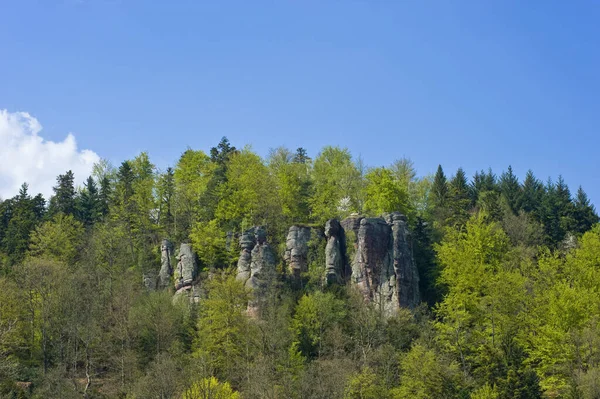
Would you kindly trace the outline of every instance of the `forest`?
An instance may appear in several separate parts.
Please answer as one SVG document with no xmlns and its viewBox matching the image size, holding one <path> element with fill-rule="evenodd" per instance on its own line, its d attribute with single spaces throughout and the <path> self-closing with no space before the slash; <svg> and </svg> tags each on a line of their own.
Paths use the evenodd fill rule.
<svg viewBox="0 0 600 399">
<path fill-rule="evenodd" d="M 171 169 L 159 170 L 144 152 L 116 166 L 102 160 L 80 188 L 70 170 L 58 176 L 50 199 L 30 191 L 26 181 L 16 196 L 0 200 L 0 398 L 125 398 L 129 399 L 322 398 L 368 399 L 433 398 L 600 398 L 600 229 L 598 214 L 581 186 L 573 193 L 561 176 L 541 180 L 530 170 L 521 181 L 510 167 L 497 174 L 486 167 L 469 178 L 463 169 L 419 176 L 412 162 L 404 157 L 385 167 L 370 167 L 343 147 L 329 146 L 310 156 L 305 149 L 274 148 L 264 159 L 247 146 L 235 148 L 225 137 L 208 152 L 187 148 Z M 376 217 L 389 212 L 402 212 L 412 236 L 412 255 L 418 271 L 419 304 L 387 314 L 364 299 L 353 284 L 332 284 L 325 281 L 324 243 L 319 241 L 299 284 L 293 284 L 284 260 L 288 230 L 294 224 L 323 230 L 327 221 L 357 215 Z M 258 311 L 250 315 L 248 306 L 257 294 L 236 277 L 242 232 L 261 225 L 275 254 L 276 272 L 267 277 Z M 143 278 L 161 268 L 161 244 L 166 238 L 175 245 L 190 243 L 198 266 L 198 300 L 175 295 L 175 282 L 162 289 L 145 285 Z"/>
</svg>

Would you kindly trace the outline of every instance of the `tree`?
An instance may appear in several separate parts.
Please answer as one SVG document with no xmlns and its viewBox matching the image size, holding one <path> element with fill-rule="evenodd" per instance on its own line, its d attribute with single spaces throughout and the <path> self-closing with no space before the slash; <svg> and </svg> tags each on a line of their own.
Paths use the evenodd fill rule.
<svg viewBox="0 0 600 399">
<path fill-rule="evenodd" d="M 232 276 L 217 274 L 207 284 L 208 296 L 200 302 L 200 312 L 198 322 L 198 333 L 195 343 L 195 356 L 204 359 L 215 376 L 231 381 L 243 377 L 243 371 L 246 364 L 245 355 L 249 338 L 250 324 L 246 312 L 249 297 L 249 293 L 243 284 Z M 242 375 L 237 374 L 242 370 Z"/>
<path fill-rule="evenodd" d="M 297 148 L 296 152 L 293 158 L 293 162 L 296 163 L 305 164 L 310 163 L 311 159 L 307 154 L 307 153 L 306 149 L 305 149 L 301 147 Z"/>
<path fill-rule="evenodd" d="M 523 196 L 522 189 L 517 178 L 514 174 L 511 166 L 509 164 L 508 170 L 501 175 L 499 183 L 500 192 L 507 202 L 512 212 L 516 214 L 521 207 L 522 199 Z"/>
<path fill-rule="evenodd" d="M 202 201 L 207 195 L 217 199 L 218 193 L 208 193 L 209 187 L 213 190 L 217 189 L 216 183 L 214 183 L 214 173 L 216 165 L 207 154 L 201 151 L 196 151 L 188 148 L 181 156 L 174 170 L 174 198 L 173 202 L 174 228 L 174 239 L 179 240 L 186 240 L 195 224 L 200 221 L 204 222 L 211 219 L 215 209 L 206 210 L 206 203 Z M 212 180 L 214 186 L 208 186 Z M 216 201 L 212 206 L 216 208 Z"/>
<path fill-rule="evenodd" d="M 49 209 L 49 214 L 54 215 L 61 212 L 65 214 L 74 214 L 76 210 L 76 195 L 74 183 L 74 174 L 69 170 L 63 175 L 59 175 L 57 178 L 57 185 L 53 187 L 54 195 L 50 200 Z"/>
<path fill-rule="evenodd" d="M 91 226 L 101 219 L 103 210 L 103 206 L 98 189 L 94 180 L 90 175 L 84 184 L 84 188 L 81 192 L 77 202 L 78 218 L 85 226 Z"/>
<path fill-rule="evenodd" d="M 348 215 L 351 211 L 358 211 L 361 205 L 358 200 L 361 196 L 360 190 L 361 186 L 361 173 L 352 160 L 350 152 L 346 149 L 328 146 L 324 148 L 314 161 L 313 174 L 314 192 L 310 201 L 313 219 L 319 222 L 324 222 L 328 219 L 336 216 L 341 217 Z"/>
<path fill-rule="evenodd" d="M 450 214 L 449 218 L 447 220 L 448 225 L 460 227 L 464 225 L 469 217 L 469 212 L 471 205 L 471 201 L 469 193 L 469 188 L 464 170 L 460 167 L 449 183 L 448 196 L 446 201 Z"/>
<path fill-rule="evenodd" d="M 582 234 L 591 229 L 592 226 L 600 221 L 600 220 L 593 204 L 589 200 L 587 195 L 580 186 L 578 189 L 574 204 L 573 215 L 575 222 L 574 231 L 580 234 Z"/>
<path fill-rule="evenodd" d="M 420 344 L 415 344 L 407 354 L 401 359 L 401 384 L 399 388 L 393 390 L 392 397 L 400 399 L 405 398 L 425 399 L 432 398 L 457 397 L 461 389 L 461 380 L 459 367 L 457 363 L 444 359 L 433 350 L 426 347 Z"/>
<path fill-rule="evenodd" d="M 268 166 L 274 178 L 283 216 L 288 224 L 296 222 L 307 222 L 310 215 L 309 208 L 309 200 L 311 192 L 310 167 L 310 158 L 306 157 L 306 154 L 294 155 L 283 146 L 271 151 L 268 158 Z"/>
<path fill-rule="evenodd" d="M 544 184 L 536 178 L 531 170 L 528 170 L 523 184 L 522 193 L 521 208 L 528 213 L 532 213 L 539 221 L 540 215 L 539 211 L 541 207 L 544 195 Z"/>
<path fill-rule="evenodd" d="M 273 189 L 275 184 L 267 168 L 260 157 L 252 152 L 249 148 L 245 149 L 231 156 L 227 171 L 227 181 L 222 187 L 222 198 L 218 205 L 215 215 L 224 225 L 235 231 L 242 231 L 253 225 L 275 225 L 281 212 L 279 201 Z"/>
<path fill-rule="evenodd" d="M 163 231 L 166 231 L 168 236 L 172 235 L 174 227 L 174 219 L 173 210 L 174 206 L 173 201 L 175 194 L 175 185 L 174 170 L 170 167 L 168 167 L 165 173 L 159 176 L 156 185 L 158 208 L 157 223 Z"/>
<path fill-rule="evenodd" d="M 317 291 L 310 295 L 304 295 L 298 302 L 292 325 L 296 335 L 300 351 L 306 356 L 310 358 L 319 357 L 323 353 L 326 333 L 345 317 L 344 303 L 336 298 L 330 293 L 324 293 Z"/>
<path fill-rule="evenodd" d="M 390 170 L 385 168 L 374 168 L 369 171 L 366 176 L 367 183 L 366 190 L 365 210 L 372 215 L 379 215 L 385 212 L 399 211 L 404 213 L 408 213 L 409 206 L 407 190 L 402 182 L 395 178 Z"/>
<path fill-rule="evenodd" d="M 9 214 L 5 215 L 6 227 L 2 242 L 2 246 L 8 257 L 8 264 L 11 265 L 20 262 L 23 258 L 28 248 L 30 234 L 40 222 L 44 214 L 44 200 L 42 196 L 38 195 L 32 199 L 28 192 L 28 186 L 25 182 L 21 187 L 18 195 L 11 199 L 8 210 Z"/>
<path fill-rule="evenodd" d="M 208 377 L 196 382 L 189 388 L 185 391 L 182 397 L 184 399 L 240 399 L 240 394 L 234 391 L 227 382 L 222 383 L 214 377 Z"/>
<path fill-rule="evenodd" d="M 75 261 L 82 245 L 84 229 L 82 223 L 75 219 L 72 214 L 66 215 L 62 213 L 58 213 L 50 220 L 37 227 L 31 236 L 31 241 L 29 253 L 31 256 L 58 261 L 71 266 Z"/>
</svg>

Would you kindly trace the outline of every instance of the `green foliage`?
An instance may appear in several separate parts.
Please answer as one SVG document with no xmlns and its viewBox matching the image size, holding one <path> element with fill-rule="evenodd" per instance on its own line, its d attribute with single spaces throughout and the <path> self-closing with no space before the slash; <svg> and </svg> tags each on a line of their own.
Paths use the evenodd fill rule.
<svg viewBox="0 0 600 399">
<path fill-rule="evenodd" d="M 405 213 L 407 213 L 409 207 L 408 202 L 408 193 L 406 188 L 407 184 L 398 179 L 394 178 L 392 171 L 385 168 L 374 168 L 367 173 L 366 177 L 367 183 L 365 191 L 366 193 L 366 198 L 364 206 L 366 212 L 372 215 L 379 215 L 385 212 L 399 211 Z"/>
<path fill-rule="evenodd" d="M 62 213 L 58 213 L 50 220 L 37 227 L 31 236 L 31 241 L 29 253 L 31 256 L 49 259 L 53 259 L 68 264 L 73 264 L 82 245 L 84 229 L 82 223 L 76 220 L 72 214 L 66 215 Z"/>
<path fill-rule="evenodd" d="M 435 351 L 420 344 L 416 344 L 411 349 L 401 360 L 401 386 L 392 391 L 392 398 L 414 398 L 419 399 L 453 397 L 457 397 L 461 389 L 461 377 L 458 364 L 455 362 L 449 362 L 445 359 L 441 358 Z"/>
<path fill-rule="evenodd" d="M 324 223 L 327 219 L 338 216 L 342 217 L 360 209 L 359 196 L 361 175 L 359 170 L 352 160 L 352 156 L 348 150 L 337 147 L 325 147 L 314 161 L 313 171 L 314 193 L 310 201 L 314 220 Z"/>
<path fill-rule="evenodd" d="M 195 383 L 183 393 L 182 399 L 239 399 L 240 397 L 239 393 L 234 391 L 227 382 L 221 383 L 214 376 L 209 378 L 205 378 Z"/>
<path fill-rule="evenodd" d="M 312 398 L 485 398 L 598 397 L 600 361 L 600 268 L 600 232 L 596 210 L 581 188 L 573 198 L 562 178 L 544 185 L 529 171 L 521 185 L 510 167 L 497 179 L 491 170 L 477 172 L 470 183 L 461 168 L 448 180 L 440 166 L 435 176 L 419 178 L 410 159 L 400 159 L 387 168 L 368 168 L 345 149 L 325 147 L 313 162 L 305 150 L 274 149 L 265 160 L 247 148 L 238 151 L 224 137 L 208 154 L 188 148 L 174 167 L 159 173 L 145 152 L 114 169 L 103 160 L 79 190 L 75 191 L 71 172 L 59 176 L 48 210 L 42 195 L 31 196 L 25 183 L 17 196 L 0 202 L 0 397 L 172 398 L 177 397 Z M 412 235 L 413 255 L 419 271 L 421 298 L 428 303 L 385 316 L 352 287 L 323 284 L 325 241 L 320 233 L 324 220 L 363 211 L 373 215 L 398 209 L 407 214 Z M 238 233 L 257 224 L 265 225 L 270 246 L 283 250 L 288 227 L 297 222 L 313 228 L 307 256 L 309 270 L 296 287 L 286 281 L 281 263 L 276 273 L 263 274 L 261 289 L 251 292 L 227 270 L 239 256 Z M 142 277 L 159 273 L 160 241 L 168 237 L 176 248 L 181 242 L 191 242 L 204 269 L 193 289 L 193 302 L 185 291 L 144 289 Z M 356 257 L 354 231 L 345 231 L 346 262 Z"/>
<path fill-rule="evenodd" d="M 242 283 L 229 274 L 215 274 L 207 284 L 208 295 L 200 304 L 200 312 L 198 322 L 198 333 L 195 345 L 195 356 L 206 359 L 210 368 L 218 376 L 231 377 L 244 358 L 247 347 L 251 325 L 246 314 L 246 310 L 249 298 L 249 293 Z"/>
<path fill-rule="evenodd" d="M 365 368 L 359 373 L 351 377 L 348 384 L 348 387 L 344 396 L 345 399 L 383 399 L 391 397 L 385 388 L 380 386 L 377 376 L 373 371 L 368 368 Z"/>
<path fill-rule="evenodd" d="M 335 297 L 332 293 L 325 293 L 317 291 L 311 294 L 303 296 L 298 302 L 292 323 L 292 327 L 296 335 L 299 350 L 307 357 L 318 357 L 322 355 L 324 350 L 324 343 L 326 334 L 344 318 L 346 314 L 343 302 Z"/>
<path fill-rule="evenodd" d="M 200 223 L 196 224 L 190 235 L 191 241 L 197 253 L 199 258 L 204 266 L 209 268 L 222 267 L 227 264 L 226 239 L 226 234 L 219 226 L 217 220 L 212 220 L 207 223 Z"/>
</svg>

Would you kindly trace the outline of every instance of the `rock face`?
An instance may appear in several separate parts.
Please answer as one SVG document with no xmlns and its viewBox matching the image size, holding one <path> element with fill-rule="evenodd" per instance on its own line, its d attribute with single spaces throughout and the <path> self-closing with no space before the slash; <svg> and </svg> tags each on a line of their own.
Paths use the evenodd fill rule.
<svg viewBox="0 0 600 399">
<path fill-rule="evenodd" d="M 260 288 L 268 275 L 275 272 L 276 261 L 274 252 L 266 241 L 266 232 L 263 227 L 254 227 L 243 233 L 240 238 L 240 245 L 241 249 L 240 256 L 237 267 L 238 268 L 237 279 L 245 282 L 246 286 L 252 289 Z"/>
<path fill-rule="evenodd" d="M 352 245 L 354 256 L 349 260 L 352 272 L 350 280 L 364 296 L 366 300 L 376 305 L 386 315 L 393 315 L 401 307 L 414 307 L 419 303 L 418 274 L 413 258 L 411 238 L 406 223 L 406 217 L 398 213 L 392 213 L 380 218 L 365 218 L 358 216 L 351 216 L 340 223 L 349 239 L 348 245 Z M 327 266 L 329 274 L 330 266 L 328 257 Z"/>
<path fill-rule="evenodd" d="M 290 227 L 286 240 L 286 250 L 284 255 L 284 259 L 288 267 L 289 274 L 293 280 L 297 281 L 301 279 L 301 274 L 308 271 L 308 246 L 311 236 L 311 228 L 307 226 L 294 225 Z"/>
<path fill-rule="evenodd" d="M 164 289 L 168 287 L 170 283 L 170 279 L 173 272 L 171 264 L 171 258 L 173 250 L 173 246 L 171 242 L 167 239 L 163 239 L 161 245 L 161 268 L 159 272 L 158 281 L 158 289 Z"/>
<path fill-rule="evenodd" d="M 191 244 L 182 243 L 177 257 L 178 263 L 174 273 L 175 287 L 178 290 L 183 287 L 191 286 L 197 274 L 198 268 L 195 256 L 192 250 Z"/>
<path fill-rule="evenodd" d="M 392 227 L 393 247 L 393 257 L 394 271 L 396 275 L 398 298 L 400 306 L 412 308 L 420 302 L 419 283 L 419 275 L 413 255 L 412 237 L 408 228 L 406 216 L 396 212 L 384 215 L 386 222 Z"/>
<path fill-rule="evenodd" d="M 257 316 L 263 296 L 264 291 L 266 288 L 270 277 L 275 276 L 276 261 L 275 254 L 266 240 L 266 232 L 263 227 L 259 226 L 250 229 L 243 233 L 240 238 L 240 243 L 241 251 L 237 266 L 238 270 L 236 278 L 244 282 L 247 287 L 253 290 L 254 294 L 254 298 L 248 305 L 248 314 L 253 317 Z"/>
<path fill-rule="evenodd" d="M 335 219 L 329 219 L 326 223 L 324 232 L 327 240 L 325 251 L 326 266 L 325 277 L 327 284 L 343 284 L 347 277 L 347 268 L 345 248 L 345 236 L 341 224 Z"/>
</svg>

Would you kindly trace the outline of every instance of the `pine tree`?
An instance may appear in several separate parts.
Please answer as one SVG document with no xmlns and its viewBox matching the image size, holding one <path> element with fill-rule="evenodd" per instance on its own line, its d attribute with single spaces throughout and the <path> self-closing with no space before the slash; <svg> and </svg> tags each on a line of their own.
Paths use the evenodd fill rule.
<svg viewBox="0 0 600 399">
<path fill-rule="evenodd" d="M 58 213 L 62 213 L 66 215 L 71 215 L 75 213 L 76 209 L 76 195 L 74 183 L 74 174 L 69 170 L 63 175 L 59 175 L 57 178 L 57 184 L 54 188 L 53 186 L 54 196 L 50 199 L 49 210 L 50 217 Z"/>
<path fill-rule="evenodd" d="M 99 200 L 99 211 L 102 218 L 108 215 L 109 210 L 109 206 L 111 199 L 112 189 L 110 180 L 107 176 L 103 176 L 100 181 Z"/>
<path fill-rule="evenodd" d="M 168 234 L 170 236 L 173 229 L 174 218 L 172 210 L 173 206 L 173 199 L 175 192 L 174 170 L 170 167 L 168 167 L 165 173 L 159 177 L 157 186 L 159 211 L 158 214 L 158 223 Z"/>
<path fill-rule="evenodd" d="M 22 260 L 28 248 L 30 234 L 41 221 L 44 214 L 44 201 L 41 195 L 31 198 L 28 192 L 28 186 L 25 182 L 21 187 L 18 195 L 11 200 L 10 212 L 2 242 L 2 248 L 8 257 L 8 263 L 12 265 Z"/>
<path fill-rule="evenodd" d="M 522 188 L 522 192 L 521 209 L 526 212 L 531 214 L 540 221 L 540 210 L 545 193 L 544 187 L 543 183 L 536 178 L 531 170 L 528 170 Z"/>
<path fill-rule="evenodd" d="M 297 148 L 295 156 L 294 154 L 293 162 L 296 163 L 300 163 L 304 164 L 309 163 L 311 159 L 312 158 L 308 157 L 306 149 L 305 149 L 301 147 Z"/>
<path fill-rule="evenodd" d="M 582 234 L 590 229 L 594 224 L 599 222 L 600 220 L 593 204 L 591 204 L 588 197 L 580 185 L 578 189 L 574 204 L 573 216 L 575 221 L 575 225 L 574 229 L 576 233 Z"/>
<path fill-rule="evenodd" d="M 446 177 L 444 173 L 441 165 L 439 165 L 435 175 L 431 192 L 434 207 L 445 207 L 448 197 L 448 186 Z"/>
<path fill-rule="evenodd" d="M 471 202 L 469 190 L 469 186 L 467 182 L 466 175 L 463 169 L 459 168 L 449 184 L 448 197 L 447 204 L 448 202 L 448 207 L 451 213 L 449 223 L 454 226 L 462 226 L 469 219 L 469 211 L 471 206 Z"/>
<path fill-rule="evenodd" d="M 521 187 L 517 178 L 514 174 L 511 166 L 509 166 L 507 171 L 503 173 L 500 178 L 499 185 L 500 191 L 507 202 L 513 213 L 517 214 L 521 204 L 522 200 L 522 191 Z"/>
<path fill-rule="evenodd" d="M 98 189 L 94 180 L 90 175 L 84 184 L 84 188 L 81 193 L 78 200 L 78 210 L 79 220 L 86 226 L 90 226 L 100 220 L 101 216 L 101 204 Z"/>
</svg>

